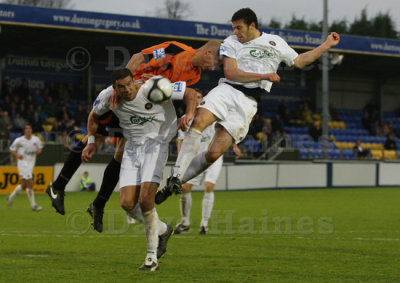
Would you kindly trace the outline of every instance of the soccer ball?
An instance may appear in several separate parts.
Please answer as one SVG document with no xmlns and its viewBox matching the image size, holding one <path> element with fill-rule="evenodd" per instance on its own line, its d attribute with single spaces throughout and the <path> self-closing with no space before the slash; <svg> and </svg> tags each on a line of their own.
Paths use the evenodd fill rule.
<svg viewBox="0 0 400 283">
<path fill-rule="evenodd" d="M 142 87 L 144 96 L 150 101 L 154 103 L 161 103 L 170 99 L 172 95 L 172 87 L 171 83 L 168 79 L 161 76 L 155 76 L 146 81 L 146 82 Z"/>
</svg>

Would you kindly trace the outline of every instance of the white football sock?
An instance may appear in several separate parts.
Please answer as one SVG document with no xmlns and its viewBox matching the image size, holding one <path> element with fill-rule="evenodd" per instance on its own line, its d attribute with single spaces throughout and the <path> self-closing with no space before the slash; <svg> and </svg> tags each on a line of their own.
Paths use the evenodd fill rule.
<svg viewBox="0 0 400 283">
<path fill-rule="evenodd" d="M 192 160 L 184 175 L 182 179 L 182 183 L 184 183 L 194 178 L 207 169 L 212 163 L 208 163 L 205 157 L 205 151 L 196 155 Z"/>
<path fill-rule="evenodd" d="M 10 194 L 8 198 L 9 202 L 13 202 L 13 201 L 17 194 L 21 192 L 23 189 L 21 185 L 18 185 L 11 194 Z"/>
<path fill-rule="evenodd" d="M 167 224 L 161 221 L 155 208 L 154 207 L 157 218 L 157 221 L 158 235 L 160 235 L 164 234 L 167 230 Z"/>
<path fill-rule="evenodd" d="M 140 206 L 139 202 L 137 202 L 134 208 L 126 213 L 137 221 L 141 223 L 143 223 L 144 219 L 143 218 L 143 214 L 141 209 Z"/>
<path fill-rule="evenodd" d="M 150 258 L 154 261 L 157 262 L 157 253 L 158 239 L 158 235 L 157 214 L 155 208 L 154 208 L 149 211 L 143 213 L 144 223 L 144 227 L 146 235 L 147 245 L 147 257 L 145 258 Z"/>
<path fill-rule="evenodd" d="M 198 152 L 200 148 L 201 132 L 196 129 L 190 129 L 186 135 L 182 143 L 181 149 L 178 155 L 176 163 L 173 169 L 173 176 L 182 179 L 183 176 L 190 163 L 195 156 Z"/>
<path fill-rule="evenodd" d="M 208 192 L 210 193 L 205 192 L 204 195 L 202 202 L 202 218 L 200 227 L 201 226 L 208 227 L 208 221 L 211 215 L 213 207 L 214 201 L 214 192 Z"/>
<path fill-rule="evenodd" d="M 180 200 L 180 207 L 182 219 L 181 222 L 183 225 L 188 226 L 190 225 L 190 212 L 192 204 L 192 199 L 190 191 L 189 193 L 182 193 Z"/>
<path fill-rule="evenodd" d="M 34 208 L 36 206 L 34 194 L 34 190 L 32 189 L 27 188 L 26 191 L 27 196 L 30 202 L 32 208 Z"/>
</svg>

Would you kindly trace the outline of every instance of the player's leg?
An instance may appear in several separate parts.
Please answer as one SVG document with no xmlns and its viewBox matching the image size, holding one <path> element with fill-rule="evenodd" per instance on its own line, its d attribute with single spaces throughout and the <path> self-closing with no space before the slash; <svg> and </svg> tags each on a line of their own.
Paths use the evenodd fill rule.
<svg viewBox="0 0 400 283">
<path fill-rule="evenodd" d="M 202 152 L 195 156 L 186 171 L 182 179 L 183 183 L 195 177 L 206 169 L 223 155 L 226 150 L 232 145 L 234 141 L 233 138 L 227 130 L 221 125 L 217 124 L 215 134 L 206 152 Z"/>
<path fill-rule="evenodd" d="M 173 232 L 173 228 L 159 219 L 157 212 L 154 206 L 155 195 L 162 177 L 163 172 L 168 156 L 168 144 L 160 144 L 154 141 L 147 141 L 141 150 L 144 154 L 144 158 L 141 162 L 140 169 L 140 177 L 142 181 L 139 200 L 141 209 L 143 213 L 144 225 L 147 242 L 147 253 L 145 263 L 138 269 L 152 271 L 158 268 L 157 259 L 163 256 L 167 249 L 167 243 Z"/>
<path fill-rule="evenodd" d="M 180 203 L 181 221 L 177 225 L 174 232 L 176 234 L 180 234 L 181 232 L 188 231 L 190 227 L 190 212 L 192 204 L 191 189 L 192 191 L 193 184 L 189 183 L 186 183 L 182 185 L 182 193 L 180 199 Z"/>
<path fill-rule="evenodd" d="M 64 195 L 65 187 L 73 175 L 81 164 L 81 155 L 83 150 L 87 143 L 88 136 L 85 136 L 83 140 L 72 150 L 69 156 L 64 164 L 62 169 L 60 173 L 54 182 L 49 184 L 49 186 L 45 189 L 50 198 L 53 206 L 57 212 L 63 215 L 65 214 L 64 203 Z M 105 137 L 102 135 L 96 135 L 96 145 L 100 146 L 103 141 Z"/>
<path fill-rule="evenodd" d="M 32 210 L 37 211 L 41 211 L 42 209 L 42 207 L 37 205 L 35 201 L 35 199 L 33 187 L 33 179 L 31 178 L 24 181 L 26 181 L 26 192 L 28 199 L 29 199 Z"/>
<path fill-rule="evenodd" d="M 121 165 L 125 142 L 125 138 L 118 138 L 114 155 L 113 159 L 109 163 L 106 168 L 104 172 L 103 179 L 101 184 L 100 189 L 95 199 L 91 205 L 89 205 L 88 212 L 92 215 L 93 219 L 93 225 L 95 229 L 101 225 L 101 224 L 97 222 L 102 222 L 102 218 L 104 210 L 105 205 L 111 196 L 119 180 L 119 177 Z M 92 213 L 91 214 L 91 210 L 96 210 L 96 213 Z M 94 214 L 98 217 L 95 218 L 93 216 Z"/>
<path fill-rule="evenodd" d="M 192 124 L 182 143 L 181 150 L 178 155 L 176 163 L 173 169 L 173 177 L 182 178 L 184 173 L 189 165 L 191 161 L 198 152 L 200 148 L 201 133 L 204 132 L 202 131 L 218 119 L 212 112 L 207 109 L 203 108 L 199 108 L 197 111 Z"/>
<path fill-rule="evenodd" d="M 24 180 L 21 180 L 21 182 L 8 197 L 7 199 L 8 201 L 8 207 L 11 208 L 14 200 L 17 194 L 21 192 L 21 191 L 26 188 L 24 186 L 23 188 L 22 181 Z M 25 185 L 25 182 L 24 183 Z"/>
<path fill-rule="evenodd" d="M 140 206 L 143 213 L 143 220 L 147 243 L 147 253 L 146 257 L 145 262 L 138 270 L 148 270 L 152 271 L 158 269 L 158 263 L 157 250 L 159 243 L 159 234 L 164 234 L 167 230 L 167 225 L 160 220 L 158 216 L 157 212 L 154 207 L 154 200 L 158 185 L 157 183 L 147 182 L 141 183 L 140 198 Z"/>
<path fill-rule="evenodd" d="M 207 127 L 217 120 L 222 121 L 227 120 L 231 112 L 229 110 L 234 108 L 234 103 L 230 97 L 226 95 L 230 89 L 224 84 L 220 84 L 208 93 L 203 99 L 198 108 L 193 122 L 190 131 L 185 137 L 174 169 L 173 176 L 167 179 L 167 185 L 156 194 L 156 203 L 159 204 L 166 200 L 173 192 L 179 192 L 181 185 L 192 178 L 188 179 L 184 177 L 189 165 L 193 162 L 199 150 L 201 136 L 201 132 Z"/>
<path fill-rule="evenodd" d="M 181 150 L 178 155 L 176 163 L 173 169 L 173 174 L 167 180 L 167 185 L 156 194 L 155 204 L 159 204 L 166 200 L 172 193 L 180 193 L 182 188 L 182 179 L 183 175 L 193 158 L 198 153 L 200 146 L 201 134 L 203 130 L 214 122 L 217 118 L 213 113 L 206 109 L 201 108 L 197 110 L 193 123 L 191 127 L 185 137 L 182 143 Z"/>
<path fill-rule="evenodd" d="M 205 190 L 202 202 L 202 219 L 200 225 L 200 234 L 206 234 L 208 230 L 208 221 L 211 215 L 214 203 L 214 188 L 219 176 L 223 163 L 223 158 L 221 157 L 216 161 L 209 167 L 205 173 Z"/>
</svg>

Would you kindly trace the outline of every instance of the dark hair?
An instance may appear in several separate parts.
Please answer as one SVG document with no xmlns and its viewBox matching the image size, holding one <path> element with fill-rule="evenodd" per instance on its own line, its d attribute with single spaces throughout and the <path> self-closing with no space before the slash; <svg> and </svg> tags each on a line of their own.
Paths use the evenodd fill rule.
<svg viewBox="0 0 400 283">
<path fill-rule="evenodd" d="M 204 95 L 204 91 L 202 91 L 202 90 L 198 88 L 194 88 L 194 90 L 202 95 L 203 98 Z"/>
<path fill-rule="evenodd" d="M 117 80 L 125 78 L 129 76 L 132 77 L 132 74 L 129 69 L 125 68 L 121 68 L 123 69 L 118 69 L 113 71 L 111 75 L 112 84 L 114 85 Z"/>
<path fill-rule="evenodd" d="M 32 124 L 30 122 L 26 122 L 24 125 L 24 130 L 26 126 L 28 126 L 32 128 L 33 128 Z"/>
<path fill-rule="evenodd" d="M 245 24 L 249 26 L 250 24 L 254 22 L 255 24 L 255 28 L 259 29 L 258 28 L 258 22 L 256 14 L 249 8 L 243 8 L 234 13 L 231 20 L 233 22 L 241 20 L 243 20 Z"/>
</svg>

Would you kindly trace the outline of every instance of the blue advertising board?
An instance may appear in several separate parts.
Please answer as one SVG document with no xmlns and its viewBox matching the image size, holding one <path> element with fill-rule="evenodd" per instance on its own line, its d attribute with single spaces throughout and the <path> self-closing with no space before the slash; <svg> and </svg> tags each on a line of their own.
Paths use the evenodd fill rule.
<svg viewBox="0 0 400 283">
<path fill-rule="evenodd" d="M 211 39 L 223 39 L 231 34 L 232 30 L 230 25 L 199 22 L 174 20 L 146 17 L 111 14 L 78 11 L 72 10 L 54 9 L 0 4 L 0 24 L 5 23 L 54 27 L 72 29 L 80 29 L 111 32 L 132 33 L 139 34 L 163 36 L 178 38 Z M 400 57 L 400 40 L 385 39 L 368 37 L 354 36 L 343 35 L 340 44 L 333 49 L 335 51 L 381 55 Z M 265 32 L 276 34 L 284 38 L 291 46 L 299 48 L 311 48 L 317 46 L 322 42 L 321 33 L 289 30 L 273 29 L 260 29 Z"/>
</svg>

